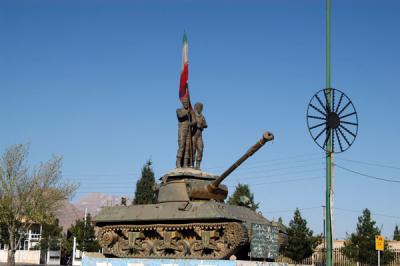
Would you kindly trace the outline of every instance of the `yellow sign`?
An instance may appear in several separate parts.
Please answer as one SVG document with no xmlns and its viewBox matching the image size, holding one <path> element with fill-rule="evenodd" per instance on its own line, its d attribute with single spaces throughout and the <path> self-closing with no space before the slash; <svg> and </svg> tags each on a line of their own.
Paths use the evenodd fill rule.
<svg viewBox="0 0 400 266">
<path fill-rule="evenodd" d="M 376 236 L 375 237 L 376 250 L 379 251 L 383 251 L 384 249 L 384 237 L 382 236 L 378 236 L 380 235 Z"/>
</svg>

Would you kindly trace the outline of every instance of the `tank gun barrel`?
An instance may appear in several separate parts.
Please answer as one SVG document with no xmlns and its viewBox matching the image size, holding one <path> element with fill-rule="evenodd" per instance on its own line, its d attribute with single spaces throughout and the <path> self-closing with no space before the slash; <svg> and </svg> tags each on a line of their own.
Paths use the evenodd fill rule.
<svg viewBox="0 0 400 266">
<path fill-rule="evenodd" d="M 209 186 L 210 189 L 216 189 L 223 180 L 228 176 L 246 160 L 250 157 L 262 147 L 265 143 L 274 139 L 274 135 L 271 132 L 265 131 L 261 139 L 255 144 L 242 156 L 224 172 L 212 183 Z"/>
</svg>

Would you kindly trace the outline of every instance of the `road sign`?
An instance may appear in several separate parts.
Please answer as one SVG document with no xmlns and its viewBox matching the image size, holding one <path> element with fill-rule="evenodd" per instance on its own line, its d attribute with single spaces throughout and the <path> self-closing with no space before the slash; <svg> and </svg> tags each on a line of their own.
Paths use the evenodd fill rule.
<svg viewBox="0 0 400 266">
<path fill-rule="evenodd" d="M 376 250 L 379 251 L 383 251 L 384 249 L 384 237 L 379 235 L 377 236 L 375 236 L 375 242 Z"/>
</svg>

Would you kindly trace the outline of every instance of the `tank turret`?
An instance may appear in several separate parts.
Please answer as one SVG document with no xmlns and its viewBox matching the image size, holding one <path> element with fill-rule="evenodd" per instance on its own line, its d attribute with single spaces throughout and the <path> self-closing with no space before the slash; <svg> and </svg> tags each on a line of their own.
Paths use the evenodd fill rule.
<svg viewBox="0 0 400 266">
<path fill-rule="evenodd" d="M 265 143 L 274 139 L 274 135 L 268 131 L 263 134 L 261 139 L 255 144 L 242 156 L 224 172 L 219 176 L 214 175 L 190 168 L 178 168 L 168 173 L 161 178 L 161 184 L 156 188 L 158 192 L 158 202 L 183 202 L 197 200 L 210 200 L 223 201 L 227 198 L 228 191 L 227 187 L 220 183 L 225 179 L 246 160 L 261 148 Z"/>
</svg>

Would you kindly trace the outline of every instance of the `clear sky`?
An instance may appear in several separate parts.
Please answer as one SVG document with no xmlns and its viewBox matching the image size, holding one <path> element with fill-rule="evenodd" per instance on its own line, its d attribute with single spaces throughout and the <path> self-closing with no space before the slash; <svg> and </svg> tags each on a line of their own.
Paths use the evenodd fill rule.
<svg viewBox="0 0 400 266">
<path fill-rule="evenodd" d="M 272 145 L 268 144 L 226 181 L 231 190 L 239 182 L 250 184 L 263 214 L 270 219 L 282 216 L 287 223 L 296 207 L 300 208 L 314 232 L 322 232 L 322 208 L 325 190 L 324 154 L 311 138 L 306 126 L 306 107 L 313 94 L 325 86 L 325 32 L 324 1 L 309 0 L 295 1 L 279 0 L 269 1 L 0 1 L 0 97 L 0 151 L 15 143 L 30 143 L 30 163 L 35 164 L 57 154 L 64 156 L 64 176 L 81 184 L 74 200 L 92 191 L 132 196 L 142 165 L 151 157 L 157 177 L 174 167 L 177 147 L 177 124 L 175 110 L 179 107 L 178 90 L 183 30 L 187 30 L 189 46 L 189 82 L 192 101 L 202 101 L 209 127 L 204 133 L 205 144 L 204 169 L 219 174 L 257 141 L 265 129 L 274 132 L 276 139 Z M 400 132 L 398 103 L 400 95 L 400 1 L 356 0 L 351 1 L 333 0 L 332 31 L 332 86 L 343 91 L 352 99 L 359 114 L 359 133 L 353 146 L 346 152 L 335 157 L 338 164 L 374 176 L 400 180 Z M 365 207 L 370 208 L 377 223 L 387 237 L 391 237 L 396 223 L 400 225 L 400 183 L 391 183 L 370 179 L 335 168 L 335 238 L 341 238 L 355 229 L 357 218 Z M 353 162 L 349 160 L 388 165 L 392 168 Z"/>
</svg>

